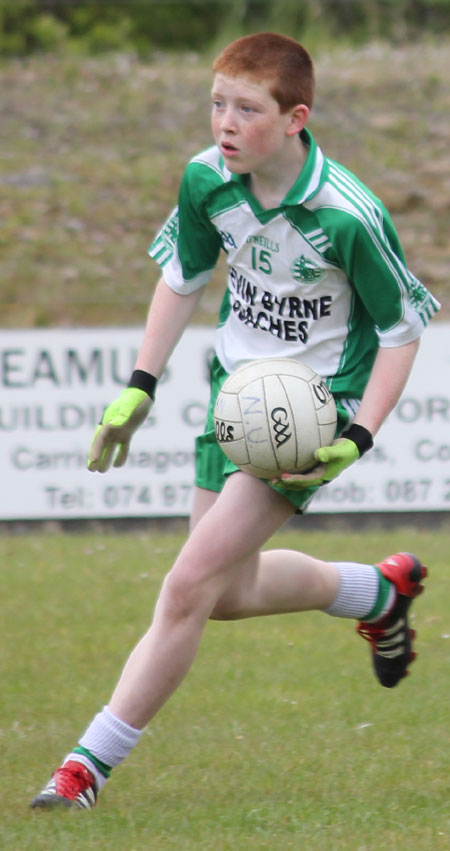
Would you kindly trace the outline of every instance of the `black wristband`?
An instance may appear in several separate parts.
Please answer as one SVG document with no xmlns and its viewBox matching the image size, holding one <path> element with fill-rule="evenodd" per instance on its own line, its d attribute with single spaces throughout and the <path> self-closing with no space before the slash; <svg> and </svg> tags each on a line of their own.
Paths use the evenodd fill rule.
<svg viewBox="0 0 450 851">
<path fill-rule="evenodd" d="M 151 398 L 154 401 L 157 382 L 157 378 L 145 371 L 137 369 L 133 371 L 128 386 L 145 391 Z"/>
<path fill-rule="evenodd" d="M 368 450 L 370 450 L 373 446 L 373 438 L 370 432 L 364 427 L 358 424 L 351 424 L 348 429 L 341 434 L 341 437 L 350 439 L 355 443 L 358 449 L 361 458 Z"/>
</svg>

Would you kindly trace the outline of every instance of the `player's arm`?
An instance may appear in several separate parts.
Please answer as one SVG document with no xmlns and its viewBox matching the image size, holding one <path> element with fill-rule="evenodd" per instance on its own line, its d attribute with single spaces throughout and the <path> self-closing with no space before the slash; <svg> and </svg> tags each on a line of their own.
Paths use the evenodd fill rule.
<svg viewBox="0 0 450 851">
<path fill-rule="evenodd" d="M 372 447 L 374 436 L 400 397 L 414 361 L 426 315 L 431 315 L 438 307 L 421 284 L 416 281 L 415 286 L 420 293 L 420 309 L 415 309 L 415 301 L 412 297 L 412 277 L 405 264 L 403 253 L 389 214 L 381 205 L 375 205 L 372 216 L 364 221 L 359 217 L 345 215 L 342 219 L 333 243 L 337 259 L 355 288 L 379 335 L 380 344 L 369 381 L 367 385 L 355 420 L 331 446 L 318 449 L 315 456 L 320 463 L 309 475 L 296 477 L 297 487 L 320 484 L 333 479 Z"/>
<path fill-rule="evenodd" d="M 96 430 L 88 458 L 88 469 L 92 471 L 107 472 L 112 462 L 118 467 L 126 463 L 131 439 L 134 433 L 147 417 L 154 401 L 156 385 L 174 349 L 191 318 L 201 296 L 203 287 L 187 295 L 181 295 L 173 291 L 162 277 L 157 285 L 148 313 L 146 329 L 129 385 L 105 411 L 101 422 Z"/>
<path fill-rule="evenodd" d="M 381 426 L 400 398 L 412 368 L 419 346 L 419 338 L 402 346 L 378 349 L 376 359 L 358 411 L 353 422 L 331 446 L 319 448 L 314 455 L 319 463 L 309 474 L 283 474 L 282 480 L 291 486 L 301 488 L 322 484 L 335 478 L 373 446 L 373 439 Z"/>
<path fill-rule="evenodd" d="M 379 347 L 369 380 L 358 411 L 354 420 L 354 424 L 358 424 L 368 430 L 373 438 L 400 398 L 409 376 L 420 344 L 420 338 L 405 345 L 387 348 Z"/>
<path fill-rule="evenodd" d="M 135 370 L 143 370 L 159 378 L 162 374 L 169 359 L 191 318 L 202 295 L 203 287 L 187 295 L 180 295 L 170 288 L 162 276 L 157 284 L 148 314 L 145 334 L 137 358 L 135 366 Z"/>
</svg>

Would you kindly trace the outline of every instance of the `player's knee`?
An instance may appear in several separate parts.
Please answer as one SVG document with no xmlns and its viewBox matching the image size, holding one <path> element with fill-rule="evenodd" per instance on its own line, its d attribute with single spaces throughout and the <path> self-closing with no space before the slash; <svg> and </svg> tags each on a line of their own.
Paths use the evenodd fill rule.
<svg viewBox="0 0 450 851">
<path fill-rule="evenodd" d="M 166 617 L 175 622 L 185 620 L 202 612 L 205 606 L 204 595 L 202 584 L 196 577 L 187 573 L 182 573 L 175 571 L 170 571 L 164 580 L 160 596 L 160 603 L 164 608 L 164 612 Z"/>
<path fill-rule="evenodd" d="M 236 598 L 224 597 L 218 600 L 209 616 L 209 620 L 224 621 L 237 620 L 243 617 L 243 610 Z"/>
<path fill-rule="evenodd" d="M 175 621 L 183 620 L 189 616 L 193 609 L 194 600 L 190 583 L 171 573 L 169 573 L 164 580 L 160 597 L 160 602 L 164 609 L 165 617 Z"/>
</svg>

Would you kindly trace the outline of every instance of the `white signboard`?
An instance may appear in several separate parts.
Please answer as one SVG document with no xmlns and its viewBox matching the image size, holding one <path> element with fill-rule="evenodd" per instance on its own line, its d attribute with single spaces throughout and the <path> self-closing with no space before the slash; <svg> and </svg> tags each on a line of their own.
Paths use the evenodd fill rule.
<svg viewBox="0 0 450 851">
<path fill-rule="evenodd" d="M 0 451 L 2 478 L 0 493 L 0 520 L 180 516 L 189 515 L 194 474 L 194 437 L 202 430 L 208 402 L 208 365 L 215 331 L 210 328 L 190 328 L 173 354 L 167 373 L 158 385 L 157 401 L 148 420 L 135 435 L 127 465 L 102 475 L 87 472 L 86 458 L 93 433 L 104 409 L 128 382 L 142 336 L 142 329 L 104 329 L 3 331 L 0 336 Z M 310 512 L 430 511 L 450 509 L 450 324 L 435 322 L 425 334 L 410 381 L 397 407 L 379 433 L 374 450 L 335 481 L 318 492 Z"/>
<path fill-rule="evenodd" d="M 158 402 L 147 421 L 135 435 L 126 466 L 103 474 L 89 472 L 86 467 L 87 453 L 96 427 L 106 406 L 117 397 L 130 378 L 143 329 L 96 329 L 77 330 L 42 330 L 2 332 L 0 350 L 0 447 L 3 484 L 0 497 L 0 518 L 68 518 L 184 515 L 189 513 L 194 469 L 193 455 L 195 437 L 203 428 L 208 398 L 207 369 L 213 335 L 212 329 L 190 329 L 173 355 L 170 366 L 158 387 Z"/>
<path fill-rule="evenodd" d="M 314 500 L 314 510 L 318 512 L 423 511 L 445 511 L 450 509 L 450 323 L 436 322 L 425 331 L 409 381 L 399 402 L 378 433 L 372 450 L 337 479 L 318 492 Z"/>
</svg>

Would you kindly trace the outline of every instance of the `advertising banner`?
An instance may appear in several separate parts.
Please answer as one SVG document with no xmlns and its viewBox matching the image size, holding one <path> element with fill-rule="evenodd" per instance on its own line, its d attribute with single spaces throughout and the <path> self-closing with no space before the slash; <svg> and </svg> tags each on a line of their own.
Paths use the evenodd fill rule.
<svg viewBox="0 0 450 851">
<path fill-rule="evenodd" d="M 86 459 L 92 436 L 106 406 L 116 398 L 129 379 L 142 336 L 142 328 L 44 329 L 2 331 L 0 337 L 0 452 L 2 479 L 0 494 L 0 520 L 187 516 L 190 510 L 194 472 L 194 444 L 196 435 L 202 430 L 208 402 L 208 367 L 213 345 L 214 329 L 194 327 L 187 330 L 158 386 L 157 401 L 147 421 L 135 435 L 127 465 L 104 474 L 87 472 Z M 310 513 L 409 511 L 441 511 L 450 509 L 450 324 L 435 322 L 424 336 L 415 366 L 402 398 L 377 436 L 375 448 L 336 480 L 319 491 L 311 506 Z"/>
</svg>

